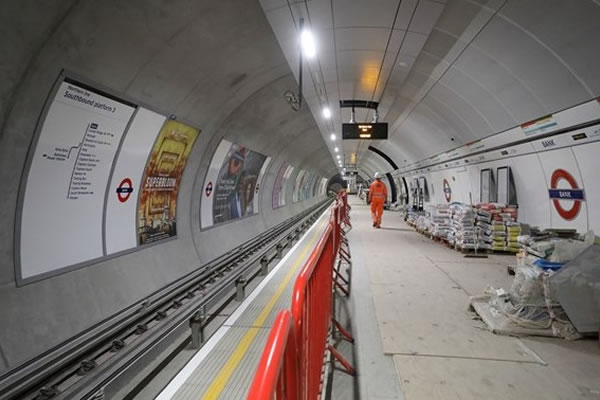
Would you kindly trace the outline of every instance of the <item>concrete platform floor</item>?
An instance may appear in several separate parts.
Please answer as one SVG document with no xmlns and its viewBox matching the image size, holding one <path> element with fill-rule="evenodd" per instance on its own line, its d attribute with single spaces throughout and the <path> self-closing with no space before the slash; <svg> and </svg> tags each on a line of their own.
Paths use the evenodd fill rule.
<svg viewBox="0 0 600 400">
<path fill-rule="evenodd" d="M 488 286 L 509 288 L 513 280 L 505 268 L 515 262 L 514 256 L 491 255 L 488 259 L 470 259 L 417 233 L 404 222 L 399 213 L 384 212 L 382 229 L 372 229 L 368 206 L 354 196 L 350 196 L 353 229 L 348 236 L 353 259 L 351 308 L 353 331 L 357 340 L 356 349 L 361 399 L 451 400 L 492 399 L 600 399 L 600 346 L 597 340 L 584 340 L 573 342 L 557 339 L 531 337 L 523 338 L 499 336 L 489 332 L 468 308 L 469 296 L 480 293 Z"/>
</svg>

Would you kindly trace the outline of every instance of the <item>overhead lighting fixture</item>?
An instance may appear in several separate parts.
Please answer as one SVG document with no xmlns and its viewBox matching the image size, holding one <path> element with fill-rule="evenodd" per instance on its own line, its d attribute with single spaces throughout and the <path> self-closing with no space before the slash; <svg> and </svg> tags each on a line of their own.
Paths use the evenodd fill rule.
<svg viewBox="0 0 600 400">
<path fill-rule="evenodd" d="M 326 120 L 327 119 L 331 118 L 331 112 L 329 108 L 328 107 L 324 107 L 322 111 L 323 116 Z"/>
<path fill-rule="evenodd" d="M 401 67 L 406 67 L 409 65 L 405 62 L 399 62 L 398 66 L 399 65 Z"/>
<path fill-rule="evenodd" d="M 333 142 L 334 141 L 336 140 L 336 136 L 333 132 L 330 136 L 330 138 Z"/>
<path fill-rule="evenodd" d="M 338 159 L 342 158 L 341 157 L 338 153 L 337 158 Z"/>
<path fill-rule="evenodd" d="M 336 153 L 340 150 L 339 149 L 338 147 L 335 147 L 334 150 Z"/>
<path fill-rule="evenodd" d="M 300 35 L 300 40 L 303 53 L 308 59 L 313 59 L 316 55 L 316 44 L 312 32 L 309 30 L 311 29 L 303 28 Z"/>
</svg>

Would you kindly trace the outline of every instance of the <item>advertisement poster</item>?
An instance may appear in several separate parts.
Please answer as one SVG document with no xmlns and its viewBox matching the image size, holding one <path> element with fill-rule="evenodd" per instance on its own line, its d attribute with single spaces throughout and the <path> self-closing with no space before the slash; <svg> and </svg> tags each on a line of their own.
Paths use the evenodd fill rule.
<svg viewBox="0 0 600 400">
<path fill-rule="evenodd" d="M 326 195 L 327 187 L 327 182 L 328 182 L 326 178 L 323 178 L 322 180 L 320 194 L 321 196 Z"/>
<path fill-rule="evenodd" d="M 137 225 L 138 229 L 138 240 L 141 245 L 176 236 L 176 215 L 177 197 L 180 181 L 191 149 L 199 133 L 199 130 L 173 120 L 169 120 L 164 124 L 154 145 L 145 169 L 139 200 Z"/>
<path fill-rule="evenodd" d="M 303 185 L 305 177 L 307 174 L 307 172 L 301 169 L 296 177 L 296 179 L 293 194 L 293 202 L 296 202 L 301 200 L 301 192 Z"/>
<path fill-rule="evenodd" d="M 318 179 L 318 175 L 312 175 L 311 174 L 310 179 L 307 183 L 306 191 L 306 195 L 305 199 L 309 199 L 313 197 L 314 197 L 314 188 L 315 184 Z"/>
<path fill-rule="evenodd" d="M 314 178 L 311 194 L 311 197 L 315 197 L 320 195 L 319 191 L 320 189 L 321 179 L 317 176 L 315 176 L 315 180 Z"/>
<path fill-rule="evenodd" d="M 279 170 L 274 183 L 272 197 L 272 208 L 275 209 L 285 205 L 285 192 L 282 190 L 284 185 L 284 176 L 287 170 L 289 165 L 287 162 L 283 162 Z"/>
<path fill-rule="evenodd" d="M 201 204 L 201 227 L 203 228 L 252 215 L 259 213 L 259 207 L 258 203 L 262 179 L 270 163 L 270 158 L 241 145 L 232 143 L 223 139 L 214 153 L 205 181 L 205 188 Z"/>
<path fill-rule="evenodd" d="M 309 197 L 310 185 L 313 178 L 313 177 L 310 173 L 306 173 L 304 178 L 301 184 L 300 194 L 299 195 L 299 199 L 300 201 L 305 200 Z"/>
<path fill-rule="evenodd" d="M 27 174 L 21 209 L 19 253 L 20 263 L 20 279 L 26 279 L 43 274 L 47 276 L 60 269 L 98 258 L 103 256 L 103 212 L 108 179 L 123 136 L 137 106 L 121 99 L 72 80 L 65 78 L 60 84 L 44 119 L 30 157 L 31 163 Z"/>
<path fill-rule="evenodd" d="M 288 188 L 290 185 L 291 177 L 294 171 L 295 167 L 291 166 L 293 165 L 288 165 L 287 169 L 284 175 L 282 188 L 281 190 L 281 194 L 279 198 L 279 202 L 280 206 L 282 206 L 286 205 L 287 201 L 286 197 L 288 192 Z"/>
<path fill-rule="evenodd" d="M 213 200 L 213 224 L 220 223 L 258 213 L 258 211 L 255 207 L 254 197 L 258 194 L 259 186 L 259 175 L 267 157 L 237 144 L 232 144 L 221 166 L 216 183 L 215 194 Z"/>
</svg>

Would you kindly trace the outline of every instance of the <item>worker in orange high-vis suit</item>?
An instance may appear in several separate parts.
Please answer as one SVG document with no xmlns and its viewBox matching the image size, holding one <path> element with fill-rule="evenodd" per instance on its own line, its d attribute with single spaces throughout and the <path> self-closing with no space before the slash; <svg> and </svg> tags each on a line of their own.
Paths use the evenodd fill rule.
<svg viewBox="0 0 600 400">
<path fill-rule="evenodd" d="M 384 204 L 387 198 L 387 189 L 385 184 L 381 180 L 381 174 L 377 171 L 374 176 L 375 180 L 370 186 L 368 194 L 368 198 L 370 202 L 371 206 L 371 212 L 373 223 L 373 227 L 380 228 L 381 224 L 382 216 L 384 208 Z"/>
</svg>

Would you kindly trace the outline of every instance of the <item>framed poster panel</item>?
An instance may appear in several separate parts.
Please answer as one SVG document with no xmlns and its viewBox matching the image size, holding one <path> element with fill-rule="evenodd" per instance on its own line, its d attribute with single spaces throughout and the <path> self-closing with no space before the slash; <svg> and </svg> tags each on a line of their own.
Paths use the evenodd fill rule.
<svg viewBox="0 0 600 400">
<path fill-rule="evenodd" d="M 508 165 L 503 167 L 498 167 L 496 171 L 497 183 L 497 196 L 496 198 L 499 203 L 503 203 L 509 205 L 516 205 L 517 203 L 516 187 L 515 186 L 511 168 Z"/>
<path fill-rule="evenodd" d="M 259 210 L 258 204 L 260 188 L 262 183 L 262 179 L 270 162 L 270 158 L 249 148 L 223 139 L 214 154 L 205 181 L 205 194 L 202 199 L 201 206 L 201 226 L 204 228 L 257 214 Z"/>
<path fill-rule="evenodd" d="M 488 168 L 480 170 L 480 202 L 484 203 L 495 202 L 495 186 L 493 174 L 492 170 Z"/>
<path fill-rule="evenodd" d="M 156 140 L 146 166 L 142 182 L 142 188 L 139 196 L 137 225 L 139 245 L 148 244 L 176 236 L 177 197 L 181 178 L 193 145 L 199 133 L 198 129 L 174 120 L 167 120 L 163 126 Z"/>
<path fill-rule="evenodd" d="M 16 239 L 17 279 L 19 283 L 54 275 L 86 265 L 91 261 L 105 256 L 103 226 L 106 193 L 109 179 L 123 137 L 137 108 L 135 104 L 76 80 L 62 76 L 49 97 L 36 131 L 28 158 L 20 195 Z"/>
</svg>

